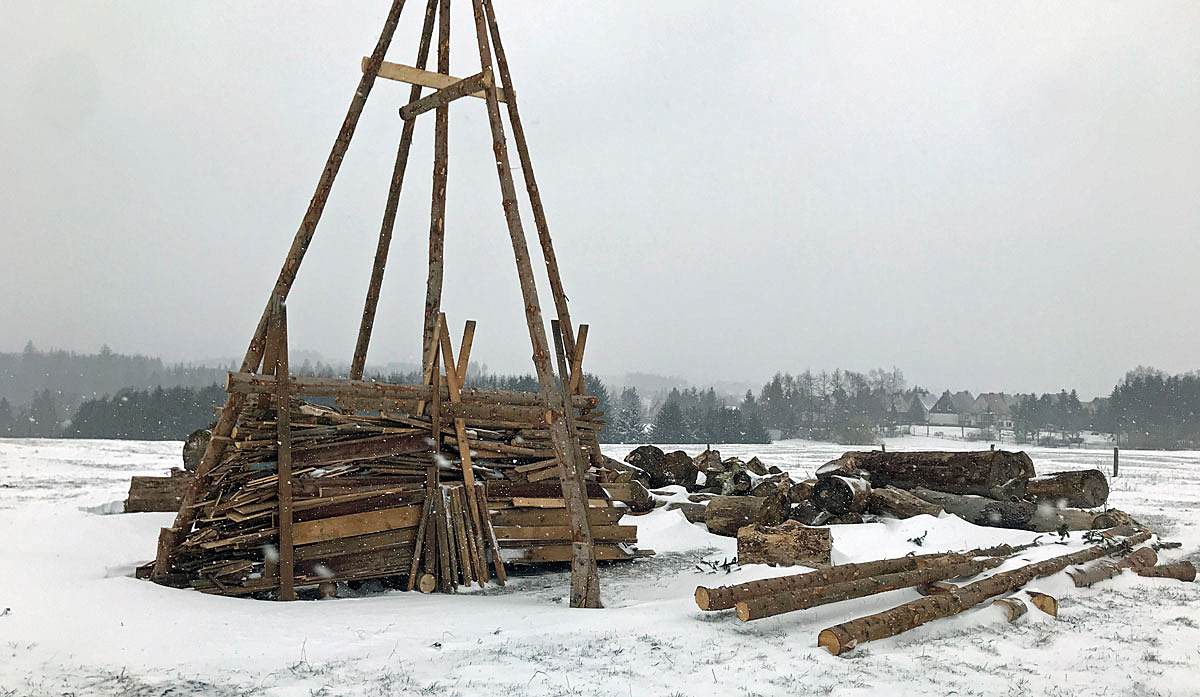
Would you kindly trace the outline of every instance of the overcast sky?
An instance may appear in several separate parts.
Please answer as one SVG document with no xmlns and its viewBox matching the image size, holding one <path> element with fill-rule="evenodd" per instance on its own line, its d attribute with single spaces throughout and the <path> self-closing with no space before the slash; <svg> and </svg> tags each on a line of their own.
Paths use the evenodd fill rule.
<svg viewBox="0 0 1200 697">
<path fill-rule="evenodd" d="M 1200 368 L 1200 279 L 1200 5 L 1194 2 L 852 3 L 681 1 L 583 3 L 495 0 L 531 147 L 575 320 L 591 323 L 588 368 L 607 375 L 635 370 L 709 379 L 763 380 L 776 370 L 897 366 L 925 387 L 1023 391 L 1077 387 L 1084 396 L 1107 392 L 1123 371 L 1143 363 L 1175 372 Z M 387 11 L 386 2 L 206 2 L 6 3 L 0 11 L 0 240 L 0 350 L 18 350 L 28 338 L 41 347 L 150 353 L 178 360 L 241 355 L 263 306 Z M 408 87 L 384 80 L 377 84 L 289 303 L 292 345 L 346 361 L 351 356 Z M 494 370 L 527 370 L 530 353 L 481 100 L 452 107 L 445 307 L 456 338 L 466 318 L 479 320 L 474 356 Z M 420 121 L 370 358 L 371 363 L 417 359 L 424 290 L 433 122 L 432 113 Z M 463 76 L 479 71 L 468 1 L 455 2 L 453 73 Z M 410 0 L 388 59 L 413 63 L 424 2 Z"/>
</svg>

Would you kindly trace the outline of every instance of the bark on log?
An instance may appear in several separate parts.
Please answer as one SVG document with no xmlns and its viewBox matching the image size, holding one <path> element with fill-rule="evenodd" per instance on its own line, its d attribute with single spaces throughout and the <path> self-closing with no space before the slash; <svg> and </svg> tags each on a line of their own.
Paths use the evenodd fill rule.
<svg viewBox="0 0 1200 697">
<path fill-rule="evenodd" d="M 1028 609 L 1027 605 L 1019 598 L 1011 597 L 996 600 L 995 604 L 1001 607 L 1005 614 L 1007 622 L 1012 623 L 1016 621 L 1027 613 Z"/>
<path fill-rule="evenodd" d="M 788 498 L 793 503 L 800 503 L 811 499 L 813 488 L 818 480 L 816 479 L 810 479 L 794 483 L 788 492 Z"/>
<path fill-rule="evenodd" d="M 773 566 L 806 566 L 813 567 L 829 565 L 832 545 L 829 528 L 808 527 L 794 521 L 785 521 L 776 526 L 751 525 L 743 527 L 737 531 L 737 548 L 738 562 L 743 565 L 757 563 Z"/>
<path fill-rule="evenodd" d="M 708 449 L 696 456 L 693 461 L 699 471 L 707 473 L 711 472 L 715 474 L 724 470 L 719 451 Z"/>
<path fill-rule="evenodd" d="M 996 450 L 970 452 L 894 452 L 872 451 L 847 452 L 841 457 L 822 466 L 817 472 L 818 480 L 838 473 L 844 476 L 866 476 L 874 487 L 894 486 L 905 490 L 919 487 L 959 494 L 972 494 L 1001 499 L 1024 495 L 1025 481 L 1035 475 L 1032 461 L 1025 453 Z"/>
<path fill-rule="evenodd" d="M 926 501 L 939 506 L 946 511 L 976 525 L 1046 532 L 1054 532 L 1064 528 L 1068 530 L 1085 530 L 1106 528 L 1117 522 L 1112 516 L 1074 509 L 1056 509 L 1051 506 L 1020 501 L 1000 501 L 978 496 L 960 495 L 920 488 L 914 488 L 911 493 Z"/>
<path fill-rule="evenodd" d="M 1058 472 L 1036 477 L 1029 480 L 1026 487 L 1026 495 L 1036 501 L 1044 501 L 1059 505 L 1080 508 L 1092 508 L 1102 506 L 1106 503 L 1109 495 L 1109 487 L 1104 473 L 1096 469 Z"/>
<path fill-rule="evenodd" d="M 212 435 L 212 430 L 215 423 L 205 428 L 199 429 L 191 433 L 185 441 L 182 450 L 183 468 L 189 472 L 195 472 L 204 454 Z"/>
<path fill-rule="evenodd" d="M 654 478 L 650 472 L 661 472 L 661 463 L 666 454 L 658 447 L 651 445 L 642 445 L 625 455 L 624 462 L 639 469 L 647 478 L 648 485 L 652 488 L 658 488 L 653 482 Z"/>
<path fill-rule="evenodd" d="M 1116 543 L 1089 547 L 1073 553 L 1056 557 L 997 574 L 943 594 L 930 595 L 889 610 L 853 620 L 824 630 L 818 635 L 818 644 L 837 656 L 863 642 L 893 636 L 933 620 L 956 614 L 975 606 L 992 597 L 1010 592 L 1036 578 L 1054 574 L 1072 565 L 1083 563 L 1125 550 L 1148 539 L 1151 535 L 1147 530 Z"/>
<path fill-rule="evenodd" d="M 1116 576 L 1126 569 L 1132 569 L 1136 570 L 1146 567 L 1153 567 L 1157 562 L 1157 554 L 1150 547 L 1143 547 L 1118 562 L 1101 561 L 1087 569 L 1077 569 L 1066 572 L 1076 587 L 1087 587 Z"/>
<path fill-rule="evenodd" d="M 836 516 L 851 513 L 860 513 L 866 511 L 869 503 L 872 489 L 871 484 L 863 479 L 838 475 L 833 475 L 821 479 L 814 485 L 811 499 L 817 507 Z"/>
<path fill-rule="evenodd" d="M 781 497 L 787 499 L 791 488 L 793 485 L 788 474 L 784 473 L 779 475 L 774 475 L 762 478 L 750 489 L 747 495 L 763 497 L 774 496 Z"/>
<path fill-rule="evenodd" d="M 757 476 L 766 476 L 771 474 L 770 470 L 765 466 L 757 456 L 755 456 L 745 463 L 746 469 Z"/>
<path fill-rule="evenodd" d="M 652 481 L 653 486 L 678 485 L 683 486 L 690 491 L 695 489 L 699 471 L 692 459 L 686 452 L 680 450 L 665 454 L 662 463 L 662 484 L 656 484 Z"/>
<path fill-rule="evenodd" d="M 666 510 L 680 510 L 690 523 L 705 523 L 707 505 L 699 503 L 672 502 L 666 505 Z"/>
<path fill-rule="evenodd" d="M 893 487 L 886 487 L 881 489 L 874 489 L 871 494 L 868 506 L 869 512 L 877 514 L 887 514 L 902 519 L 923 515 L 938 516 L 942 510 L 941 506 L 926 501 L 904 490 Z"/>
<path fill-rule="evenodd" d="M 715 496 L 709 501 L 705 514 L 705 523 L 710 533 L 731 537 L 736 537 L 739 529 L 747 525 L 755 524 L 766 525 L 777 525 L 784 520 L 782 504 L 778 498 L 766 498 L 739 496 Z"/>
<path fill-rule="evenodd" d="M 830 515 L 816 507 L 812 502 L 807 500 L 790 506 L 787 516 L 788 520 L 794 520 L 803 524 L 811 526 L 824 524 Z"/>
<path fill-rule="evenodd" d="M 1188 582 L 1194 581 L 1196 577 L 1196 570 L 1194 565 L 1189 561 L 1180 561 L 1175 563 L 1136 569 L 1135 572 L 1140 576 L 1154 578 L 1170 578 Z"/>
<path fill-rule="evenodd" d="M 839 565 L 811 572 L 758 580 L 730 586 L 710 587 L 698 586 L 695 595 L 698 606 L 703 610 L 720 610 L 733 608 L 738 600 L 790 591 L 824 586 L 871 577 L 939 566 L 958 564 L 982 556 L 1009 556 L 1016 550 L 1006 545 L 970 551 L 965 553 L 945 552 Z"/>
<path fill-rule="evenodd" d="M 736 605 L 737 616 L 744 622 L 840 601 L 921 585 L 950 578 L 972 576 L 1000 565 L 1004 559 L 998 558 L 981 558 L 948 565 L 936 565 L 926 568 L 869 577 L 820 587 L 791 591 L 741 600 Z"/>
</svg>

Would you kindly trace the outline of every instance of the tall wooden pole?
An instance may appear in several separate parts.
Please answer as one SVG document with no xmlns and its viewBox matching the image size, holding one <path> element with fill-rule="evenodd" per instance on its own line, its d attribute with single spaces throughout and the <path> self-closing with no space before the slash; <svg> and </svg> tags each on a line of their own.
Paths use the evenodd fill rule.
<svg viewBox="0 0 1200 697">
<path fill-rule="evenodd" d="M 434 159 L 430 231 L 429 238 L 427 290 L 424 312 L 422 355 L 426 355 L 433 340 L 433 331 L 440 309 L 443 280 L 443 264 L 447 177 L 448 173 L 448 129 L 449 103 L 437 107 L 435 114 Z M 450 71 L 449 43 L 450 39 L 450 0 L 440 0 L 439 18 L 438 73 L 449 75 Z"/>
<path fill-rule="evenodd" d="M 576 352 L 574 329 L 568 310 L 568 300 L 564 290 L 548 225 L 536 180 L 517 104 L 516 96 L 491 0 L 482 0 L 489 26 L 498 71 L 513 134 L 513 140 L 517 150 L 547 271 L 549 281 L 560 324 L 563 329 L 562 335 L 569 361 L 573 360 Z"/>
<path fill-rule="evenodd" d="M 370 280 L 351 366 L 350 378 L 361 379 L 363 375 L 383 278 L 388 256 L 405 173 L 415 129 L 415 120 L 404 120 L 381 227 Z M 426 66 L 430 50 L 433 26 L 438 0 L 428 0 L 417 56 L 416 67 L 423 70 Z M 423 87 L 413 84 L 409 97 L 410 103 L 420 98 Z"/>
<path fill-rule="evenodd" d="M 567 511 L 571 522 L 573 546 L 571 584 L 571 607 L 600 607 L 598 581 L 588 575 L 595 565 L 594 547 L 587 517 L 587 497 L 577 484 L 576 470 L 583 464 L 577 436 L 568 430 L 565 415 L 565 398 L 557 384 L 548 349 L 548 344 L 526 239 L 520 219 L 517 199 L 511 171 L 496 88 L 491 86 L 485 90 L 487 108 L 505 215 L 509 230 L 520 283 L 542 403 L 548 414 L 550 436 L 561 468 L 560 477 Z M 482 72 L 492 68 L 492 60 L 482 0 L 472 0 Z"/>
<path fill-rule="evenodd" d="M 278 296 L 274 303 L 272 323 L 278 345 L 275 358 L 274 373 L 276 377 L 276 413 L 278 446 L 277 457 L 277 491 L 279 524 L 278 565 L 279 579 L 278 600 L 289 601 L 297 599 L 294 587 L 293 517 L 289 377 L 286 303 Z"/>
<path fill-rule="evenodd" d="M 393 0 L 378 41 L 354 93 L 350 106 L 318 182 L 315 192 L 283 264 L 271 295 L 286 299 L 322 214 L 334 181 L 395 31 L 405 0 Z M 220 457 L 229 438 L 242 397 L 231 393 L 220 415 L 211 439 L 192 481 L 182 498 L 180 508 L 172 527 L 161 529 L 152 577 L 159 578 L 168 573 L 170 556 L 191 527 L 197 513 L 194 503 L 209 482 L 209 473 Z M 242 364 L 241 373 L 256 370 L 261 362 L 271 305 L 270 300 L 257 325 Z"/>
</svg>

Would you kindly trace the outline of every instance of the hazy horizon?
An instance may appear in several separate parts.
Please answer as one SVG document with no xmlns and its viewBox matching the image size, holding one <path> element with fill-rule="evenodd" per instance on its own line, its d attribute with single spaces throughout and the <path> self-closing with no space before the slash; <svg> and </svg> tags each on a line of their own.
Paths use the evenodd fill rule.
<svg viewBox="0 0 1200 697">
<path fill-rule="evenodd" d="M 821 5 L 789 2 L 522 3 L 497 0 L 497 11 L 574 319 L 592 325 L 585 367 L 601 376 L 635 372 L 762 385 L 775 371 L 900 367 L 911 385 L 1014 393 L 1077 388 L 1081 396 L 1106 395 L 1127 370 L 1146 364 L 1174 373 L 1199 369 L 1200 337 L 1185 321 L 1200 295 L 1193 272 L 1200 248 L 1200 43 L 1194 40 L 1200 6 L 1185 2 L 1142 4 L 949 3 Z M 154 354 L 172 362 L 242 354 L 303 212 L 388 6 L 386 1 L 340 3 L 11 4 L 0 11 L 0 144 L 7 156 L 0 224 L 5 253 L 0 282 L 0 350 L 20 351 L 27 339 L 40 348 Z M 373 92 L 289 302 L 292 346 L 350 360 L 400 126 L 397 113 L 408 87 L 381 79 Z M 455 338 L 468 317 L 479 321 L 474 355 L 496 372 L 527 372 L 530 352 L 481 101 L 464 99 L 451 107 L 445 306 Z M 428 227 L 432 115 L 418 123 L 369 363 L 417 361 Z M 468 3 L 455 5 L 452 72 L 462 77 L 478 70 Z M 387 59 L 412 64 L 422 3 L 409 2 Z M 534 224 L 527 211 L 522 220 L 535 248 Z M 543 309 L 553 307 L 542 278 Z"/>
</svg>

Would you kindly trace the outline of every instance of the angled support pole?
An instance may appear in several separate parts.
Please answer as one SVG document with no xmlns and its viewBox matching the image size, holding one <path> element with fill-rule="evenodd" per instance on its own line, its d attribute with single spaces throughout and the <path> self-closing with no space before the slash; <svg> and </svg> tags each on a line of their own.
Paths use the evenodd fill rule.
<svg viewBox="0 0 1200 697">
<path fill-rule="evenodd" d="M 281 269 L 271 296 L 287 297 L 322 214 L 331 189 L 376 77 L 395 32 L 405 0 L 393 0 L 375 49 L 355 91 L 343 123 L 329 155 L 308 208 Z M 242 399 L 239 395 L 231 394 L 222 410 L 192 482 L 182 497 L 180 508 L 172 527 L 161 529 L 152 578 L 161 580 L 170 570 L 170 557 L 193 524 L 197 511 L 194 505 L 200 494 L 209 484 L 209 473 L 218 461 L 228 442 Z M 241 372 L 249 372 L 258 368 L 262 359 L 271 303 L 268 302 L 255 330 L 241 367 Z"/>
<path fill-rule="evenodd" d="M 386 265 L 405 174 L 415 130 L 415 121 L 406 121 L 403 126 L 386 203 L 370 280 L 351 366 L 350 377 L 357 380 L 362 378 Z M 417 56 L 417 63 L 422 69 L 427 64 L 432 38 L 432 33 L 438 0 L 428 0 Z M 410 89 L 409 102 L 420 99 L 421 85 L 415 85 Z M 369 63 L 364 58 L 364 71 Z"/>
<path fill-rule="evenodd" d="M 445 88 L 400 108 L 399 113 L 400 117 L 406 121 L 414 119 L 421 114 L 437 108 L 445 107 L 451 102 L 471 94 L 482 89 L 492 87 L 494 83 L 491 71 L 486 70 L 477 74 L 456 82 Z"/>
<path fill-rule="evenodd" d="M 510 234 L 533 352 L 533 360 L 538 378 L 542 405 L 548 413 L 548 423 L 552 444 L 560 463 L 563 494 L 571 524 L 573 545 L 570 607 L 600 607 L 599 590 L 591 532 L 587 517 L 587 500 L 585 492 L 578 484 L 577 471 L 583 464 L 577 436 L 567 428 L 565 396 L 559 386 L 551 362 L 547 338 L 527 243 L 520 218 L 496 89 L 487 88 L 487 109 L 505 216 Z M 489 70 L 492 64 L 483 0 L 472 0 L 482 70 Z"/>
</svg>

